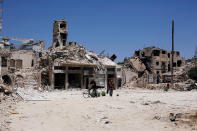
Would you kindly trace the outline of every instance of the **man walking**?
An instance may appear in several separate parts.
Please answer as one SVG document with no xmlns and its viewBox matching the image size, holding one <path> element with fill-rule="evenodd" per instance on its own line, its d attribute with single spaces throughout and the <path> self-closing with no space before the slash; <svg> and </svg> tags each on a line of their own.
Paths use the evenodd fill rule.
<svg viewBox="0 0 197 131">
<path fill-rule="evenodd" d="M 112 97 L 113 93 L 114 88 L 115 90 L 114 81 L 111 79 L 110 78 L 108 85 L 108 90 L 111 97 Z"/>
</svg>

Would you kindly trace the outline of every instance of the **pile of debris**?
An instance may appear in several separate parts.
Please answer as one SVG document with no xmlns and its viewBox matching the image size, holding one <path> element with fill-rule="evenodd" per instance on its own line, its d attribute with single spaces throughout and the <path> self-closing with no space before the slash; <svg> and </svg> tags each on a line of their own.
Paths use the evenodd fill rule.
<svg viewBox="0 0 197 131">
<path fill-rule="evenodd" d="M 10 95 L 12 92 L 12 88 L 7 85 L 3 84 L 3 83 L 0 79 L 0 93 L 4 95 Z M 0 99 L 1 101 L 1 97 Z"/>
<path fill-rule="evenodd" d="M 190 111 L 192 112 L 186 113 L 170 113 L 169 116 L 170 121 L 172 122 L 176 125 L 185 125 L 193 128 L 192 129 L 192 130 L 196 130 L 197 128 L 197 111 L 195 110 Z"/>
<path fill-rule="evenodd" d="M 47 95 L 41 91 L 43 90 L 37 90 L 30 87 L 31 88 L 17 88 L 16 93 L 16 95 L 17 93 L 19 97 L 20 95 L 20 98 L 27 101 L 32 100 L 46 100 L 47 99 L 45 95 Z"/>
<path fill-rule="evenodd" d="M 38 82 L 38 71 L 33 69 L 30 69 L 26 68 L 28 69 L 21 69 L 21 70 L 14 73 L 15 79 L 15 88 L 30 88 L 28 87 L 33 88 L 35 89 L 39 87 Z"/>
<path fill-rule="evenodd" d="M 189 70 L 193 67 L 192 66 L 190 62 L 185 65 L 174 71 L 174 78 L 173 76 L 174 82 L 176 82 L 177 83 L 187 81 L 189 78 L 188 74 Z M 169 82 L 171 79 L 171 72 L 169 72 L 162 74 L 162 75 L 164 82 Z"/>
<path fill-rule="evenodd" d="M 17 102 L 17 98 L 16 100 L 14 96 L 13 98 L 10 94 L 9 96 L 7 95 L 3 95 L 1 92 L 0 94 L 0 131 L 10 131 L 9 126 L 11 120 L 10 120 L 9 116 L 14 110 L 15 112 L 15 105 Z"/>
<path fill-rule="evenodd" d="M 194 80 L 190 79 L 186 80 L 188 81 L 177 83 L 175 83 L 173 89 L 175 90 L 182 91 L 186 91 L 197 90 L 197 85 Z"/>
<path fill-rule="evenodd" d="M 15 109 L 15 106 L 13 105 L 15 105 L 17 101 L 16 97 L 13 97 L 12 92 L 13 94 L 12 88 L 4 84 L 3 85 L 1 81 L 0 88 L 0 130 L 3 131 L 9 131 L 9 128 L 10 120 L 8 116 L 11 114 L 9 113 Z"/>
<path fill-rule="evenodd" d="M 133 69 L 133 71 L 138 72 L 144 72 L 146 69 L 146 67 L 143 63 L 138 57 L 133 57 L 135 58 L 131 58 L 126 61 L 125 65 L 129 68 Z"/>
<path fill-rule="evenodd" d="M 55 62 L 57 62 L 61 64 L 65 64 L 74 63 L 78 64 L 78 63 L 86 65 L 96 65 L 98 69 L 104 69 L 104 66 L 107 65 L 111 65 L 115 66 L 116 64 L 107 57 L 105 56 L 98 55 L 95 53 L 91 51 L 87 51 L 84 47 L 80 45 L 75 42 L 69 42 L 69 43 L 65 45 L 65 47 L 61 50 L 58 48 L 53 48 L 49 53 L 49 57 Z"/>
</svg>

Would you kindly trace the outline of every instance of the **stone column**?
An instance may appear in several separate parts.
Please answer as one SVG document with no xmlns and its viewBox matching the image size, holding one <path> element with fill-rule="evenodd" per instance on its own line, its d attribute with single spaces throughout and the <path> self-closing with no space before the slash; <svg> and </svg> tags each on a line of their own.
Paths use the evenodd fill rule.
<svg viewBox="0 0 197 131">
<path fill-rule="evenodd" d="M 114 73 L 115 77 L 114 79 L 116 80 L 114 80 L 115 84 L 115 89 L 117 89 L 118 85 L 117 73 L 117 69 L 115 67 L 115 75 Z"/>
<path fill-rule="evenodd" d="M 55 79 L 54 74 L 54 64 L 52 62 L 52 66 L 51 77 L 51 88 L 54 89 L 54 84 L 55 80 L 53 79 Z"/>
<path fill-rule="evenodd" d="M 84 88 L 83 79 L 83 67 L 80 68 L 81 81 L 81 88 Z"/>
<path fill-rule="evenodd" d="M 105 71 L 105 87 L 107 90 L 107 78 L 108 80 L 107 75 L 107 69 L 106 67 L 104 73 Z"/>
<path fill-rule="evenodd" d="M 65 81 L 65 89 L 68 89 L 68 67 L 66 66 Z"/>
</svg>

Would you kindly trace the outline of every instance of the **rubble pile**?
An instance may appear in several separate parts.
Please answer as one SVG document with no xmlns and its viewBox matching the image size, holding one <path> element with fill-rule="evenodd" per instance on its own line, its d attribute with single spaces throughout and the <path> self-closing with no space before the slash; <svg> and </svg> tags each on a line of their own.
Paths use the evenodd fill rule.
<svg viewBox="0 0 197 131">
<path fill-rule="evenodd" d="M 175 83 L 176 81 L 177 83 L 187 81 L 189 78 L 188 73 L 189 71 L 192 67 L 193 66 L 191 62 L 187 63 L 185 65 L 174 71 L 174 78 L 173 78 Z M 166 81 L 170 81 L 171 77 L 171 72 L 166 72 L 168 73 L 164 73 L 163 76 L 163 78 L 164 76 Z"/>
<path fill-rule="evenodd" d="M 17 101 L 17 97 L 15 97 L 11 94 L 13 93 L 12 88 L 6 85 L 2 84 L 0 84 L 0 131 L 9 131 L 9 128 L 8 127 L 10 123 L 10 121 L 8 117 L 10 113 L 10 111 L 11 111 L 15 109 L 14 106 L 15 105 Z"/>
<path fill-rule="evenodd" d="M 0 84 L 0 92 L 6 95 L 8 95 L 12 93 L 12 89 L 10 87 L 3 84 Z"/>
<path fill-rule="evenodd" d="M 8 117 L 10 114 L 10 112 L 15 110 L 15 105 L 17 102 L 17 101 L 14 97 L 10 96 L 2 96 L 2 93 L 0 93 L 0 117 L 1 115 L 0 120 L 0 130 L 3 131 L 9 131 L 10 129 L 9 130 L 9 125 L 11 122 L 10 123 L 10 118 Z"/>
<path fill-rule="evenodd" d="M 103 69 L 104 67 L 104 65 L 111 65 L 115 66 L 115 63 L 105 56 L 101 56 L 91 51 L 87 51 L 84 47 L 74 42 L 72 42 L 68 44 L 61 50 L 60 50 L 57 48 L 52 49 L 49 54 L 49 58 L 50 56 L 52 60 L 53 60 L 60 63 L 61 64 L 75 63 L 78 64 L 78 63 L 86 65 L 93 65 L 97 66 L 98 69 Z"/>
<path fill-rule="evenodd" d="M 16 93 L 24 100 L 44 100 L 48 99 L 46 98 L 44 93 L 38 90 L 36 90 L 32 88 L 17 88 Z"/>
<path fill-rule="evenodd" d="M 176 125 L 184 125 L 192 127 L 193 130 L 196 130 L 197 128 L 197 111 L 195 110 L 190 111 L 192 112 L 186 113 L 170 113 L 169 116 L 169 120 L 175 124 Z"/>
<path fill-rule="evenodd" d="M 37 79 L 38 73 L 38 71 L 33 69 L 22 69 L 22 70 L 15 72 L 14 76 L 15 75 L 16 76 L 15 79 L 16 83 L 15 81 L 15 88 L 30 88 L 28 87 L 33 88 L 35 89 L 39 87 L 38 84 L 37 80 L 38 78 Z"/>
<path fill-rule="evenodd" d="M 8 50 L 10 49 L 1 49 L 0 47 L 0 56 L 8 56 L 12 53 Z"/>
<path fill-rule="evenodd" d="M 135 58 L 131 58 L 127 61 L 126 65 L 132 69 L 137 72 L 144 72 L 146 69 L 145 65 L 143 64 L 141 60 L 137 57 L 133 57 Z"/>
<path fill-rule="evenodd" d="M 10 95 L 12 92 L 12 88 L 10 86 L 3 84 L 2 80 L 0 78 L 0 90 L 1 96 L 8 95 Z M 1 100 L 1 99 L 0 98 L 0 100 Z"/>
<path fill-rule="evenodd" d="M 178 83 L 175 83 L 173 89 L 175 90 L 182 91 L 186 91 L 197 90 L 197 85 L 194 80 L 188 79 L 187 81 Z"/>
<path fill-rule="evenodd" d="M 152 84 L 148 84 L 147 82 L 135 81 L 133 85 L 134 87 L 147 88 L 145 89 L 156 90 L 162 90 L 166 87 L 166 83 Z"/>
</svg>

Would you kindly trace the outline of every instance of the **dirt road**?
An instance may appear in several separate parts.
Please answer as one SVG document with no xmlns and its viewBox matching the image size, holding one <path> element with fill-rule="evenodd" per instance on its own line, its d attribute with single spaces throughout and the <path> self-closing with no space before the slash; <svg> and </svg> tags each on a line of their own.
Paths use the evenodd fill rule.
<svg viewBox="0 0 197 131">
<path fill-rule="evenodd" d="M 16 111 L 20 114 L 11 115 L 11 130 L 14 131 L 132 131 L 180 131 L 191 130 L 191 128 L 187 128 L 183 125 L 179 126 L 174 122 L 170 122 L 169 117 L 168 118 L 170 112 L 176 113 L 183 112 L 181 113 L 189 112 L 194 109 L 197 109 L 197 91 L 185 92 L 181 92 L 169 91 L 169 92 L 135 89 L 129 90 L 124 89 L 120 90 L 116 90 L 113 97 L 108 96 L 96 98 L 82 98 L 82 91 L 62 91 L 48 92 L 46 96 L 48 101 L 28 101 L 18 102 Z M 119 93 L 119 96 L 115 95 Z"/>
</svg>

